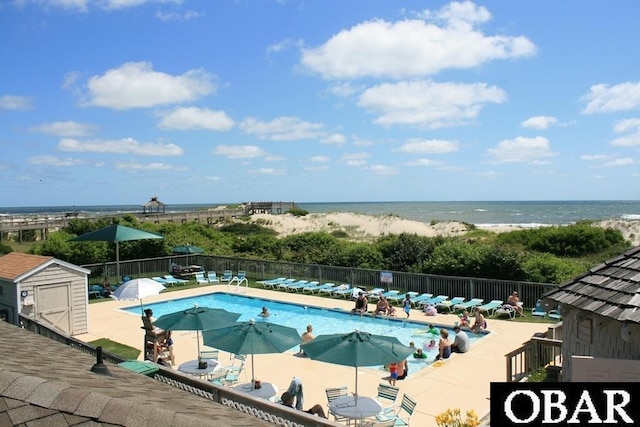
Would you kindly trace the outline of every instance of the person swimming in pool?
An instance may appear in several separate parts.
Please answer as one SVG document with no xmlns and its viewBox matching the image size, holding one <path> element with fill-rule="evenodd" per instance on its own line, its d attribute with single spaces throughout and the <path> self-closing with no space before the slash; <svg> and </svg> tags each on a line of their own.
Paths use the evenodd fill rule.
<svg viewBox="0 0 640 427">
<path fill-rule="evenodd" d="M 264 317 L 269 317 L 270 315 L 270 314 L 267 307 L 263 305 L 261 313 L 259 313 L 259 316 Z"/>
</svg>

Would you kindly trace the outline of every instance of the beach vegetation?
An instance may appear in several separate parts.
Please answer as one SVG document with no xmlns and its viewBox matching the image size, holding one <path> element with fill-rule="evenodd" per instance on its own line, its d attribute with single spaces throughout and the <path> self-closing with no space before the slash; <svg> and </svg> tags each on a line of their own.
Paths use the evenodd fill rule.
<svg viewBox="0 0 640 427">
<path fill-rule="evenodd" d="M 12 246 L 9 245 L 2 242 L 0 242 L 0 255 L 9 254 L 7 253 L 13 252 L 13 250 Z"/>
<path fill-rule="evenodd" d="M 388 235 L 382 237 L 375 243 L 384 260 L 384 264 L 383 268 L 395 271 L 422 272 L 424 261 L 428 259 L 436 247 L 440 244 L 444 242 L 444 238 L 429 238 L 407 233 L 403 233 L 398 235 Z"/>
<path fill-rule="evenodd" d="M 335 230 L 331 232 L 331 235 L 337 238 L 349 238 L 349 234 L 344 230 Z"/>
<path fill-rule="evenodd" d="M 223 233 L 226 233 L 238 236 L 257 235 L 270 235 L 274 236 L 278 234 L 273 230 L 255 223 L 234 223 L 222 226 L 218 230 Z"/>
<path fill-rule="evenodd" d="M 292 208 L 288 210 L 288 213 L 296 217 L 301 217 L 305 216 L 309 214 L 309 212 L 303 209 L 297 208 Z"/>
</svg>

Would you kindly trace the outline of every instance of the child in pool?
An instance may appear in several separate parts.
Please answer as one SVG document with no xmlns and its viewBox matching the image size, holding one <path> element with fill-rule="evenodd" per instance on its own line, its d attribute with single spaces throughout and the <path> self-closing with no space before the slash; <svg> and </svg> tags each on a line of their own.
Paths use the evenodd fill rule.
<svg viewBox="0 0 640 427">
<path fill-rule="evenodd" d="M 439 331 L 435 326 L 434 324 L 429 324 L 428 327 L 427 333 L 432 335 L 439 336 Z"/>
<path fill-rule="evenodd" d="M 464 327 L 468 327 L 470 322 L 469 319 L 469 312 L 466 310 L 464 310 L 462 314 L 460 316 L 460 326 Z"/>
<path fill-rule="evenodd" d="M 436 344 L 435 340 L 431 340 L 427 346 L 426 345 L 427 350 L 431 350 L 436 348 Z"/>
<path fill-rule="evenodd" d="M 413 353 L 413 357 L 417 359 L 424 359 L 427 357 L 426 355 L 421 348 L 419 348 Z"/>
</svg>

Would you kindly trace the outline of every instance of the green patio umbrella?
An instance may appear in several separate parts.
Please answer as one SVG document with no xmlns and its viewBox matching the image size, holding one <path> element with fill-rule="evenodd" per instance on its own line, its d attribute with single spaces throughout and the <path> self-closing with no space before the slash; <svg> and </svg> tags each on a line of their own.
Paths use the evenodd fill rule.
<svg viewBox="0 0 640 427">
<path fill-rule="evenodd" d="M 197 333 L 198 359 L 200 358 L 200 339 L 199 332 L 208 329 L 219 327 L 223 327 L 229 324 L 234 324 L 241 314 L 229 312 L 223 309 L 218 309 L 194 306 L 193 308 L 187 309 L 164 315 L 155 320 L 152 324 L 157 327 L 166 330 L 186 330 L 191 331 L 195 330 Z"/>
<path fill-rule="evenodd" d="M 81 235 L 69 240 L 73 242 L 84 241 L 98 241 L 115 242 L 116 246 L 116 273 L 119 281 L 120 276 L 119 261 L 119 242 L 128 241 L 150 239 L 163 239 L 162 235 L 117 224 L 112 224 L 112 225 Z"/>
<path fill-rule="evenodd" d="M 299 344 L 301 340 L 299 333 L 295 328 L 280 325 L 267 322 L 256 322 L 252 319 L 247 322 L 239 322 L 230 326 L 207 330 L 203 334 L 203 341 L 205 345 L 232 353 L 246 355 L 251 353 L 252 377 L 252 383 L 255 379 L 254 372 L 254 354 L 265 354 L 282 353 Z"/>
<path fill-rule="evenodd" d="M 371 334 L 356 330 L 345 334 L 339 334 L 321 335 L 310 341 L 301 345 L 301 349 L 312 359 L 356 368 L 355 389 L 355 395 L 358 395 L 358 366 L 373 366 L 396 362 L 403 360 L 413 353 L 414 349 L 403 345 L 397 338 Z"/>
</svg>

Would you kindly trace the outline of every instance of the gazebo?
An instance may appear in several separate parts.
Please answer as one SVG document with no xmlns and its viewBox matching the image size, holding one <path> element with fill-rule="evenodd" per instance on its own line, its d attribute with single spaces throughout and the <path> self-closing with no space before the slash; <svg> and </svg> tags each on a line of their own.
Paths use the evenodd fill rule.
<svg viewBox="0 0 640 427">
<path fill-rule="evenodd" d="M 166 208 L 166 204 L 158 200 L 157 196 L 153 196 L 150 201 L 143 205 L 142 206 L 143 210 L 143 214 L 159 213 L 165 213 Z"/>
</svg>

